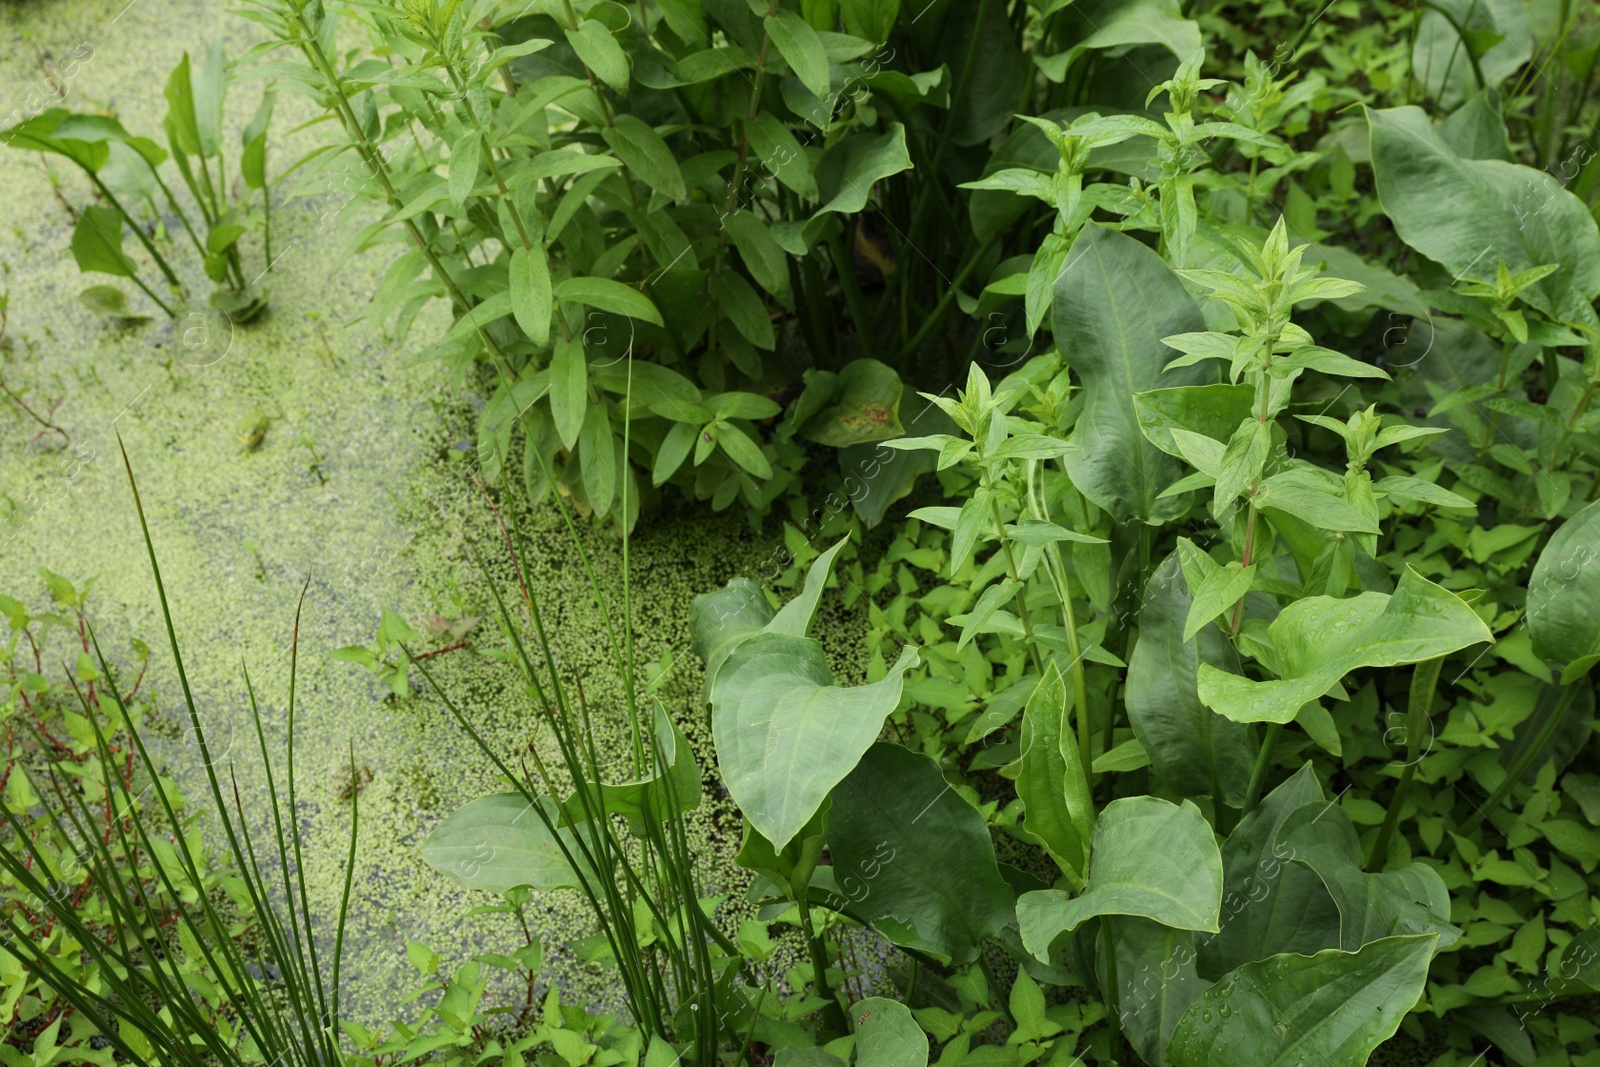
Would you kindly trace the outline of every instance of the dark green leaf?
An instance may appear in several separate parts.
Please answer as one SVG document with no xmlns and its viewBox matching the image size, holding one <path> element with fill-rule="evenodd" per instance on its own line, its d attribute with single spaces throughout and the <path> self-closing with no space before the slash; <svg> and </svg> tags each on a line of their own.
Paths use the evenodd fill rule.
<svg viewBox="0 0 1600 1067">
<path fill-rule="evenodd" d="M 852 772 L 833 789 L 829 840 L 835 883 L 852 910 L 894 943 L 964 965 L 977 957 L 981 943 L 1010 922 L 1015 895 L 1000 874 L 989 832 L 980 813 L 950 787 L 936 763 L 927 756 L 882 741 L 870 747 Z"/>
</svg>

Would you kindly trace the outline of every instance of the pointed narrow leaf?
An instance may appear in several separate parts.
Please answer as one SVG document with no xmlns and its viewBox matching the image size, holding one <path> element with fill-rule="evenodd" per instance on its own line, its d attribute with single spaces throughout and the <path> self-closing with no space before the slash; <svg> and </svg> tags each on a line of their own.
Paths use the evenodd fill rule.
<svg viewBox="0 0 1600 1067">
<path fill-rule="evenodd" d="M 829 94 L 829 63 L 820 38 L 815 30 L 796 12 L 781 10 L 764 20 L 765 30 L 773 43 L 798 78 L 815 97 L 826 99 Z"/>
<path fill-rule="evenodd" d="M 545 248 L 536 242 L 531 248 L 520 248 L 513 252 L 510 263 L 509 276 L 513 313 L 518 324 L 536 346 L 543 349 L 549 342 L 553 305 L 551 282 Z"/>
<path fill-rule="evenodd" d="M 1238 657 L 1226 635 L 1216 628 L 1203 629 L 1191 640 L 1183 639 L 1182 629 L 1191 601 L 1174 552 L 1157 568 L 1147 584 L 1139 618 L 1139 637 L 1128 659 L 1125 700 L 1130 722 L 1162 782 L 1181 796 L 1219 796 L 1233 806 L 1241 805 L 1255 757 L 1250 728 L 1217 715 L 1200 701 L 1197 689 L 1198 668 L 1203 661 L 1221 669 L 1238 670 Z"/>
<path fill-rule="evenodd" d="M 1030 697 L 1024 711 L 1016 791 L 1026 810 L 1022 833 L 1044 847 L 1054 861 L 1073 882 L 1081 887 L 1087 874 L 1090 842 L 1093 833 L 1094 808 L 1073 725 L 1066 686 L 1059 668 L 1052 661 Z"/>
<path fill-rule="evenodd" d="M 570 450 L 577 444 L 583 426 L 588 403 L 588 386 L 587 363 L 580 339 L 557 339 L 550 368 L 550 405 L 555 427 L 564 447 Z"/>
</svg>

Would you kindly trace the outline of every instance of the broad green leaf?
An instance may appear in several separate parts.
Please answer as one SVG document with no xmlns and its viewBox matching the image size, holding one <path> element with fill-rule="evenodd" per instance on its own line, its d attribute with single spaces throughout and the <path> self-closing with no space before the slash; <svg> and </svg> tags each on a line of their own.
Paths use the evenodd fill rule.
<svg viewBox="0 0 1600 1067">
<path fill-rule="evenodd" d="M 841 139 L 826 150 L 817 166 L 815 178 L 822 205 L 815 214 L 831 212 L 854 214 L 865 209 L 874 183 L 880 179 L 913 168 L 906 144 L 906 132 L 902 123 L 891 122 L 886 132 L 875 134 L 854 133 Z"/>
<path fill-rule="evenodd" d="M 983 940 L 996 934 L 1012 920 L 1015 897 L 997 866 L 993 843 L 982 815 L 950 787 L 937 763 L 929 757 L 884 741 L 871 746 L 851 773 L 833 789 L 829 839 L 835 885 L 848 902 L 850 910 L 895 944 L 962 965 L 976 959 Z"/>
<path fill-rule="evenodd" d="M 1060 82 L 1073 62 L 1086 51 L 1108 49 L 1121 51 L 1137 45 L 1156 45 L 1164 47 L 1179 59 L 1186 59 L 1202 46 L 1199 23 L 1184 17 L 1178 0 L 1082 0 L 1068 9 L 1068 24 L 1077 23 L 1066 39 L 1075 43 L 1064 50 L 1043 55 L 1035 62 L 1050 81 Z"/>
<path fill-rule="evenodd" d="M 1343 599 L 1326 596 L 1307 597 L 1288 606 L 1268 628 L 1267 635 L 1276 650 L 1280 678 L 1258 682 L 1202 663 L 1199 669 L 1199 696 L 1205 705 L 1236 722 L 1290 722 L 1302 706 L 1321 697 L 1351 671 L 1363 667 L 1398 666 L 1443 656 L 1480 642 L 1493 642 L 1493 634 L 1463 599 L 1426 579 L 1409 564 L 1392 595 L 1370 592 Z"/>
<path fill-rule="evenodd" d="M 1382 206 L 1405 243 L 1439 263 L 1456 278 L 1494 285 L 1501 261 L 1514 273 L 1555 262 L 1562 268 L 1522 291 L 1523 300 L 1549 315 L 1563 318 L 1579 299 L 1585 305 L 1600 293 L 1600 231 L 1585 205 L 1549 173 L 1494 159 L 1459 159 L 1419 107 L 1367 111 L 1375 176 Z"/>
<path fill-rule="evenodd" d="M 1596 623 L 1600 602 L 1600 566 L 1593 561 L 1600 550 L 1600 502 L 1590 504 L 1559 527 L 1541 553 L 1528 584 L 1527 617 L 1534 653 L 1541 659 L 1563 664 L 1562 684 L 1574 684 L 1600 660 L 1600 623 Z"/>
<path fill-rule="evenodd" d="M 1358 510 L 1346 499 L 1343 481 L 1331 472 L 1307 465 L 1292 467 L 1264 479 L 1253 501 L 1261 510 L 1276 510 L 1319 529 L 1374 534 L 1380 532 L 1376 519 Z"/>
<path fill-rule="evenodd" d="M 1089 850 L 1094 824 L 1094 807 L 1074 728 L 1068 692 L 1060 669 L 1052 662 L 1029 698 L 1024 711 L 1020 741 L 1022 747 L 1015 790 L 1025 809 L 1022 834 L 1042 846 L 1074 884 L 1082 887 L 1088 868 Z"/>
<path fill-rule="evenodd" d="M 751 211 L 738 210 L 724 218 L 724 224 L 747 269 L 758 284 L 772 295 L 780 297 L 790 289 L 787 268 L 788 255 L 773 237 L 766 224 Z"/>
<path fill-rule="evenodd" d="M 609 279 L 594 277 L 572 277 L 557 283 L 554 288 L 554 298 L 559 301 L 571 301 L 630 318 L 635 318 L 659 326 L 664 324 L 659 312 L 650 298 L 632 287 Z"/>
<path fill-rule="evenodd" d="M 929 1052 L 928 1038 L 914 1020 L 910 1009 L 896 1001 L 880 997 L 869 997 L 854 1004 L 851 1010 L 855 1024 L 856 1067 L 927 1067 Z"/>
<path fill-rule="evenodd" d="M 542 348 L 548 345 L 553 308 L 553 296 L 547 257 L 543 245 L 536 243 L 530 248 L 518 248 L 512 253 L 509 270 L 509 278 L 513 312 L 518 324 L 536 346 Z"/>
<path fill-rule="evenodd" d="M 1203 629 L 1190 641 L 1181 632 L 1191 604 L 1188 589 L 1180 571 L 1177 553 L 1172 553 L 1151 575 L 1140 610 L 1138 640 L 1128 658 L 1125 701 L 1133 731 L 1149 754 L 1161 782 L 1181 796 L 1215 796 L 1234 806 L 1241 805 L 1256 755 L 1250 728 L 1215 714 L 1200 701 L 1196 685 L 1201 661 L 1222 669 L 1238 670 L 1238 657 L 1226 635 L 1216 628 Z"/>
<path fill-rule="evenodd" d="M 564 447 L 570 450 L 577 444 L 583 426 L 588 403 L 588 382 L 587 363 L 581 341 L 577 338 L 557 338 L 550 367 L 550 406 L 555 427 Z"/>
<path fill-rule="evenodd" d="M 1081 449 L 1066 458 L 1071 481 L 1085 496 L 1123 522 L 1156 522 L 1176 517 L 1187 510 L 1179 498 L 1156 499 L 1185 473 L 1182 464 L 1153 445 L 1142 432 L 1133 399 L 1134 394 L 1162 387 L 1204 384 L 1215 379 L 1215 371 L 1194 366 L 1162 371 L 1177 354 L 1162 342 L 1162 337 L 1203 330 L 1201 314 L 1175 274 L 1156 253 L 1132 237 L 1092 224 L 1081 231 L 1054 286 L 1054 335 L 1067 363 L 1077 371 L 1084 385 L 1084 405 L 1072 437 Z"/>
<path fill-rule="evenodd" d="M 840 12 L 847 32 L 857 37 L 876 43 L 886 41 L 899 13 L 900 0 L 840 0 Z"/>
<path fill-rule="evenodd" d="M 723 779 L 731 796 L 754 826 L 778 849 L 787 844 L 869 748 L 901 697 L 904 673 L 918 663 L 917 649 L 908 646 L 881 681 L 857 687 L 836 687 L 819 641 L 784 634 L 762 633 L 743 642 L 731 652 L 713 680 L 711 694 L 713 735 Z"/>
<path fill-rule="evenodd" d="M 1476 93 L 1448 116 L 1439 127 L 1440 136 L 1457 156 L 1463 159 L 1499 159 L 1510 163 L 1514 159 L 1500 110 L 1498 95 L 1486 90 Z"/>
<path fill-rule="evenodd" d="M 764 626 L 764 632 L 781 634 L 802 638 L 807 637 L 822 594 L 831 578 L 833 563 L 849 540 L 848 536 L 841 539 L 818 556 L 808 569 L 801 592 L 777 611 Z"/>
<path fill-rule="evenodd" d="M 502 893 L 522 885 L 542 890 L 580 887 L 580 879 L 566 859 L 560 845 L 526 798 L 520 793 L 493 794 L 470 802 L 442 822 L 422 845 L 421 854 L 425 863 L 471 889 Z M 570 854 L 581 861 L 581 855 L 572 828 L 562 827 L 559 832 Z M 554 823 L 561 819 L 554 803 L 549 797 L 538 798 L 547 818 Z"/>
<path fill-rule="evenodd" d="M 103 273 L 134 279 L 137 275 L 136 265 L 122 250 L 123 215 L 113 208 L 100 205 L 88 205 L 81 211 L 71 239 L 71 253 L 82 271 Z"/>
<path fill-rule="evenodd" d="M 1294 1067 L 1309 1063 L 1330 1067 L 1364 1067 L 1376 1046 L 1390 1037 L 1423 993 L 1437 938 L 1430 935 L 1392 937 L 1375 941 L 1353 954 L 1330 949 L 1311 956 L 1284 954 L 1239 966 L 1201 996 L 1180 1019 L 1167 1050 L 1168 1062 L 1177 1067 Z"/>
<path fill-rule="evenodd" d="M 1418 16 L 1411 37 L 1411 72 L 1426 94 L 1442 108 L 1454 107 L 1477 90 L 1497 88 L 1508 77 L 1520 69 L 1541 46 L 1530 21 L 1530 9 L 1519 0 L 1436 0 L 1417 11 Z"/>
<path fill-rule="evenodd" d="M 70 159 L 88 171 L 99 172 L 110 159 L 109 139 L 129 140 L 124 130 L 119 137 L 109 137 L 110 127 L 121 130 L 114 120 L 98 116 L 78 116 L 62 108 L 50 108 L 0 132 L 0 144 L 21 150 L 56 153 Z M 98 123 L 86 124 L 90 119 L 100 119 Z"/>
<path fill-rule="evenodd" d="M 773 880 L 790 900 L 798 900 L 806 893 L 824 849 L 829 826 L 829 815 L 832 804 L 831 798 L 822 804 L 800 832 L 780 850 L 775 848 L 748 820 L 744 820 L 744 840 L 735 861 L 743 868 L 765 874 Z"/>
<path fill-rule="evenodd" d="M 632 114 L 617 114 L 613 125 L 601 131 L 606 143 L 632 173 L 657 192 L 671 200 L 682 200 L 688 195 L 681 169 L 671 149 L 651 126 Z"/>
<path fill-rule="evenodd" d="M 118 288 L 106 285 L 96 285 L 87 287 L 79 293 L 79 301 L 96 314 L 107 318 L 123 320 L 143 318 L 130 310 L 126 295 Z"/>
<path fill-rule="evenodd" d="M 267 184 L 266 161 L 268 132 L 275 103 L 275 95 L 270 91 L 263 94 L 255 114 L 241 135 L 242 145 L 240 160 L 241 175 L 247 187 L 255 189 L 265 189 Z"/>
<path fill-rule="evenodd" d="M 1048 963 L 1050 947 L 1056 937 L 1099 915 L 1140 915 L 1172 928 L 1214 932 L 1218 929 L 1223 885 L 1222 860 L 1211 828 L 1196 806 L 1187 800 L 1180 806 L 1149 795 L 1117 799 L 1103 809 L 1094 831 L 1086 891 L 1074 898 L 1059 890 L 1029 891 L 1018 900 L 1017 915 L 1024 946 L 1037 958 Z"/>
<path fill-rule="evenodd" d="M 1187 643 L 1199 631 L 1225 612 L 1231 610 L 1250 590 L 1255 571 L 1254 565 L 1241 567 L 1235 561 L 1224 567 L 1218 567 L 1205 577 L 1197 589 L 1191 591 L 1192 600 L 1184 625 L 1182 640 Z"/>
<path fill-rule="evenodd" d="M 583 425 L 580 430 L 577 455 L 581 468 L 583 487 L 589 505 L 599 517 L 604 517 L 609 511 L 617 490 L 617 446 L 612 433 L 608 408 L 602 404 L 592 404 L 585 410 Z"/>
<path fill-rule="evenodd" d="M 222 143 L 222 122 L 224 99 L 227 82 L 227 60 L 221 40 L 214 40 L 211 45 L 198 76 L 194 80 L 194 105 L 197 130 L 201 152 L 208 157 L 220 155 Z"/>
<path fill-rule="evenodd" d="M 818 98 L 828 98 L 830 85 L 828 59 L 817 31 L 793 11 L 780 10 L 774 15 L 768 16 L 764 21 L 766 33 L 795 74 L 811 93 Z"/>
<path fill-rule="evenodd" d="M 1115 923 L 1119 1011 L 1124 1033 L 1146 1062 L 1155 1067 L 1164 1067 L 1166 1046 L 1184 1012 L 1203 992 L 1209 983 L 1196 973 L 1193 931 L 1175 930 L 1143 918 L 1127 917 Z"/>
<path fill-rule="evenodd" d="M 838 389 L 832 402 L 808 419 L 800 431 L 801 436 L 836 449 L 899 437 L 905 432 L 899 420 L 899 408 L 903 387 L 899 376 L 892 368 L 875 359 L 863 358 L 849 362 L 837 375 Z"/>
<path fill-rule="evenodd" d="M 628 57 L 609 29 L 602 23 L 594 19 L 585 19 L 576 30 L 570 29 L 565 30 L 566 39 L 585 66 L 601 80 L 620 93 L 625 93 L 628 87 L 630 68 Z"/>
<path fill-rule="evenodd" d="M 1458 940 L 1461 932 L 1449 922 L 1451 896 L 1438 872 L 1419 862 L 1398 869 L 1374 873 L 1363 870 L 1362 850 L 1353 825 L 1343 809 L 1326 802 L 1313 802 L 1289 814 L 1278 830 L 1278 850 L 1315 873 L 1335 902 L 1340 918 L 1338 947 L 1350 952 L 1383 937 L 1405 934 L 1437 934 L 1441 950 Z"/>
<path fill-rule="evenodd" d="M 705 431 L 714 437 L 715 442 L 732 461 L 745 471 L 763 480 L 772 477 L 771 465 L 759 446 L 743 430 L 729 422 L 720 421 L 712 424 Z"/>
<path fill-rule="evenodd" d="M 202 152 L 197 120 L 189 53 L 184 52 L 179 62 L 170 73 L 164 88 L 164 95 L 169 105 L 163 124 L 175 154 L 197 155 Z"/>
<path fill-rule="evenodd" d="M 1286 952 L 1309 954 L 1340 946 L 1340 917 L 1337 905 L 1314 871 L 1293 862 L 1295 854 L 1280 839 L 1280 831 L 1290 816 L 1310 804 L 1328 804 L 1310 763 L 1305 764 L 1246 813 L 1221 847 L 1224 870 L 1224 902 L 1219 933 L 1198 939 L 1198 973 L 1212 980 L 1245 963 Z"/>
<path fill-rule="evenodd" d="M 948 114 L 937 119 L 943 136 L 947 136 L 957 145 L 970 146 L 982 144 L 1004 131 L 1018 111 L 1024 110 L 1033 75 L 1004 5 L 961 2 L 945 4 L 942 14 L 922 19 L 930 6 L 923 0 L 923 6 L 909 11 L 908 28 L 920 54 L 933 56 L 928 66 L 946 65 L 954 82 L 959 71 L 961 91 L 950 97 Z"/>
<path fill-rule="evenodd" d="M 691 648 L 704 664 L 705 681 L 703 699 L 709 700 L 711 684 L 728 655 L 739 643 L 761 631 L 774 618 L 774 612 L 760 586 L 750 579 L 742 576 L 731 579 L 723 589 L 697 596 L 691 604 L 689 619 Z M 689 427 L 691 439 L 695 431 Z"/>
<path fill-rule="evenodd" d="M 1136 394 L 1133 399 L 1140 427 L 1149 441 L 1164 452 L 1182 459 L 1187 456 L 1175 439 L 1174 430 L 1181 430 L 1226 443 L 1244 420 L 1254 412 L 1254 387 L 1246 383 L 1205 385 L 1153 390 Z"/>
</svg>

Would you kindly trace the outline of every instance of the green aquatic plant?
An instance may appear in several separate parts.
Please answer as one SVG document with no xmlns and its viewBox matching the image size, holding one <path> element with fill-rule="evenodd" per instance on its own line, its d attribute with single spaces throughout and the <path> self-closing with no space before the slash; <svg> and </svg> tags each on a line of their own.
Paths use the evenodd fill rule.
<svg viewBox="0 0 1600 1067">
<path fill-rule="evenodd" d="M 128 279 L 168 316 L 177 318 L 177 308 L 161 297 L 123 246 L 125 228 L 131 231 L 153 263 L 170 293 L 181 293 L 184 286 L 170 259 L 173 241 L 162 220 L 169 209 L 199 256 L 205 275 L 218 285 L 210 303 L 239 322 L 247 322 L 265 307 L 266 294 L 255 286 L 271 265 L 269 182 L 267 176 L 267 137 L 275 99 L 270 92 L 263 94 L 258 110 L 242 134 L 237 165 L 242 194 L 234 194 L 221 122 L 229 74 L 221 43 L 212 46 L 200 71 L 193 71 L 187 52 L 166 80 L 165 150 L 153 139 L 131 133 L 113 116 L 50 106 L 0 131 L 0 142 L 13 149 L 51 154 L 71 161 L 88 178 L 98 201 L 77 209 L 70 251 L 81 270 Z M 97 313 L 120 319 L 134 317 L 121 289 L 99 284 L 83 291 L 82 301 Z M 257 227 L 263 229 L 263 270 L 247 278 L 239 249 L 240 239 Z M 172 161 L 201 219 L 197 228 L 163 175 L 163 166 Z"/>
<path fill-rule="evenodd" d="M 126 689 L 82 610 L 87 591 L 46 572 L 57 597 L 75 614 L 82 650 L 61 686 L 15 662 L 21 638 L 33 645 L 29 617 L 15 600 L 5 601 L 11 626 L 9 709 L 25 721 L 7 724 L 13 747 L 6 771 L 5 828 L 0 833 L 0 871 L 17 896 L 0 915 L 8 1011 L 26 1010 L 44 1027 L 30 1034 L 31 1054 L 8 1043 L 5 1061 L 44 1065 L 64 1056 L 108 1064 L 291 1064 L 307 1067 L 339 1062 L 339 966 L 357 837 L 357 803 L 352 796 L 351 834 L 342 899 L 330 940 L 323 917 L 314 916 L 306 892 L 293 763 L 298 624 L 290 653 L 285 792 L 280 796 L 254 687 L 244 679 L 267 786 L 265 825 L 244 811 L 228 751 L 217 751 L 191 689 L 151 534 L 130 466 L 128 474 L 186 712 L 185 735 L 204 765 L 210 826 L 197 824 L 195 806 L 177 791 L 152 747 L 148 709 L 132 704 L 139 682 Z M 69 688 L 78 708 L 61 710 L 71 741 L 56 739 L 39 706 Z M 16 745 L 39 744 L 40 759 L 22 759 Z M 203 835 L 219 829 L 226 846 L 206 848 Z"/>
</svg>

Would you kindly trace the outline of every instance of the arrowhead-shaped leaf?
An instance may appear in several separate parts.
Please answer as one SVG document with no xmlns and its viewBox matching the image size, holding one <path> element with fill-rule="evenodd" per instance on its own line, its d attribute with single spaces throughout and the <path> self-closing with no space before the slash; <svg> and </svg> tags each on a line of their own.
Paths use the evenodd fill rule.
<svg viewBox="0 0 1600 1067">
<path fill-rule="evenodd" d="M 918 651 L 908 646 L 881 681 L 858 687 L 836 687 L 819 641 L 770 631 L 754 636 L 737 646 L 724 662 L 711 687 L 713 736 L 724 783 L 746 817 L 777 848 L 782 848 L 804 826 L 830 792 L 852 770 L 876 738 L 901 697 L 904 674 L 918 663 Z"/>
</svg>

